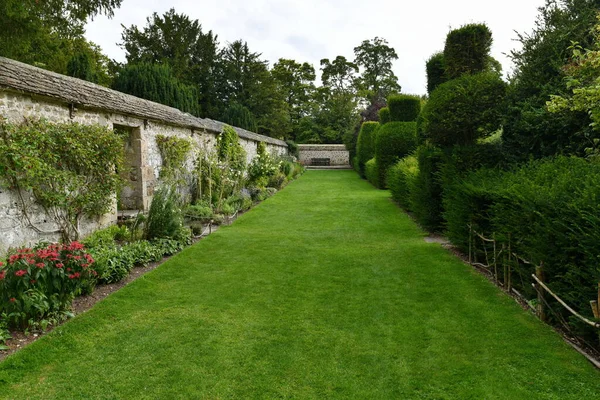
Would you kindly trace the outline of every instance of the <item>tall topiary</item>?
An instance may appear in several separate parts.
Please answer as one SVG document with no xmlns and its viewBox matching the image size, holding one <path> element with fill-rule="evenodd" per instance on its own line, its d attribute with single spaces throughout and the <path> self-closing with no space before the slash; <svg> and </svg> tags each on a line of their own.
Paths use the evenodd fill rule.
<svg viewBox="0 0 600 400">
<path fill-rule="evenodd" d="M 419 146 L 415 154 L 418 162 L 418 172 L 414 180 L 414 184 L 410 193 L 410 208 L 414 213 L 416 220 L 421 226 L 430 231 L 436 231 L 441 228 L 442 220 L 442 186 L 439 174 L 443 160 L 443 151 L 439 148 L 430 144 Z"/>
<path fill-rule="evenodd" d="M 385 179 L 388 169 L 395 163 L 412 152 L 416 146 L 416 122 L 391 122 L 381 126 L 378 130 L 375 142 L 375 156 L 379 178 L 378 180 L 380 188 L 385 188 Z"/>
<path fill-rule="evenodd" d="M 448 80 L 445 71 L 445 67 L 444 52 L 437 52 L 432 55 L 426 62 L 427 88 L 428 93 L 430 94 L 441 84 Z"/>
<path fill-rule="evenodd" d="M 390 121 L 403 122 L 417 121 L 416 120 L 421 110 L 421 101 L 418 96 L 408 95 L 390 95 L 387 100 L 389 111 L 390 109 Z"/>
<path fill-rule="evenodd" d="M 384 107 L 380 109 L 378 113 L 380 125 L 381 123 L 382 125 L 387 123 L 390 122 L 390 110 L 388 107 Z"/>
<path fill-rule="evenodd" d="M 469 24 L 449 32 L 447 36 L 443 55 L 445 64 L 445 70 L 446 76 L 450 79 L 457 78 L 466 73 L 472 74 L 485 71 L 489 64 L 489 54 L 492 43 L 492 34 L 489 28 L 484 24 Z"/>
<path fill-rule="evenodd" d="M 372 122 L 368 121 L 363 123 L 360 130 L 357 142 L 357 156 L 359 172 L 363 178 L 365 175 L 365 165 L 374 155 L 374 148 L 376 131 L 381 125 L 377 122 Z"/>
<path fill-rule="evenodd" d="M 488 72 L 472 75 L 466 75 L 440 85 L 432 94 L 423 111 L 419 125 L 419 134 L 430 140 L 434 144 L 444 147 L 456 145 L 464 145 L 474 143 L 476 139 L 487 136 L 499 129 L 501 125 L 502 114 L 501 105 L 506 92 L 506 85 L 497 74 Z"/>
</svg>

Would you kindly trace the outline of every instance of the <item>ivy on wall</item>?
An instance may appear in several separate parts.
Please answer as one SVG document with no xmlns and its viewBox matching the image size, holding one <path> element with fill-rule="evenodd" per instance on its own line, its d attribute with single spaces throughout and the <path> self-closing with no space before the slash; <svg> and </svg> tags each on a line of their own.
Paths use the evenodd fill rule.
<svg viewBox="0 0 600 400">
<path fill-rule="evenodd" d="M 32 223 L 23 194 L 27 192 L 31 193 L 36 203 L 42 206 L 46 213 L 58 226 L 56 233 L 60 233 L 63 240 L 67 242 L 78 239 L 80 222 L 83 217 L 97 217 L 109 212 L 113 204 L 114 195 L 120 188 L 123 182 L 116 171 L 123 166 L 123 141 L 109 129 L 98 125 L 83 125 L 75 123 L 54 124 L 44 120 L 27 120 L 21 124 L 11 124 L 0 119 L 0 181 L 16 191 L 19 197 L 23 214 L 28 224 L 37 231 L 43 231 Z"/>
<path fill-rule="evenodd" d="M 187 139 L 170 136 L 157 135 L 156 140 L 157 144 L 162 160 L 162 167 L 160 171 L 160 178 L 164 180 L 177 182 L 182 180 L 186 170 L 186 162 L 188 155 L 192 148 L 192 143 Z"/>
</svg>

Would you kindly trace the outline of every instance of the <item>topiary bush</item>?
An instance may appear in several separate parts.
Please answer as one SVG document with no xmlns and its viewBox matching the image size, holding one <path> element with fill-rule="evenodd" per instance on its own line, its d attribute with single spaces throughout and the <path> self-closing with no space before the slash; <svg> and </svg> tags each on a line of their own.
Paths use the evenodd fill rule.
<svg viewBox="0 0 600 400">
<path fill-rule="evenodd" d="M 448 80 L 445 73 L 445 65 L 444 56 L 443 52 L 437 52 L 432 55 L 426 62 L 427 90 L 429 95 L 441 84 Z"/>
<path fill-rule="evenodd" d="M 376 132 L 380 125 L 378 122 L 373 122 L 369 121 L 363 123 L 360 130 L 357 142 L 357 156 L 359 173 L 361 177 L 365 177 L 365 163 L 374 157 L 375 143 Z"/>
<path fill-rule="evenodd" d="M 375 158 L 374 158 L 370 160 L 365 164 L 365 174 L 366 178 L 371 184 L 377 188 L 381 187 L 380 186 L 380 181 L 379 183 L 380 176 L 377 165 L 377 162 Z"/>
<path fill-rule="evenodd" d="M 390 122 L 390 109 L 387 107 L 383 107 L 378 111 L 379 121 L 382 125 L 387 123 Z"/>
<path fill-rule="evenodd" d="M 378 181 L 381 188 L 385 188 L 385 178 L 388 168 L 400 159 L 406 156 L 415 150 L 416 144 L 416 122 L 391 122 L 381 126 L 378 131 L 375 143 L 375 158 L 377 161 L 377 169 L 380 175 Z"/>
<path fill-rule="evenodd" d="M 410 195 L 414 190 L 414 185 L 415 185 L 418 173 L 418 163 L 417 158 L 413 155 L 405 157 L 388 169 L 386 177 L 386 184 L 390 191 L 393 199 L 396 202 L 404 209 L 408 211 L 411 211 L 410 200 Z"/>
<path fill-rule="evenodd" d="M 472 144 L 478 139 L 488 136 L 500 128 L 502 120 L 502 104 L 506 91 L 506 85 L 497 74 L 486 72 L 473 75 L 466 75 L 440 85 L 431 95 L 429 100 L 426 104 L 420 117 L 419 132 L 424 139 L 428 139 L 434 144 L 443 147 Z"/>
<path fill-rule="evenodd" d="M 444 51 L 445 75 L 450 79 L 457 78 L 464 74 L 473 74 L 485 71 L 488 66 L 489 56 L 492 43 L 492 34 L 489 28 L 484 24 L 469 24 L 449 32 L 446 39 Z"/>
<path fill-rule="evenodd" d="M 406 95 L 390 95 L 387 100 L 390 114 L 390 121 L 397 122 L 407 122 L 416 121 L 417 118 L 421 110 L 421 100 L 418 96 Z"/>
<path fill-rule="evenodd" d="M 442 221 L 442 186 L 439 174 L 443 160 L 443 153 L 441 149 L 430 144 L 426 144 L 418 147 L 416 151 L 416 156 L 418 164 L 418 172 L 414 184 L 413 189 L 410 193 L 410 208 L 413 212 L 418 223 L 424 228 L 430 231 L 437 231 L 441 229 Z"/>
</svg>

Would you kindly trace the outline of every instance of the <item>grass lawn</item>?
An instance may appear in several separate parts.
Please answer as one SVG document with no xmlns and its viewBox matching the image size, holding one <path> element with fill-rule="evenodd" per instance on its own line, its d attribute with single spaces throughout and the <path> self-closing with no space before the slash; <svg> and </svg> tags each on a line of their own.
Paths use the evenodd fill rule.
<svg viewBox="0 0 600 400">
<path fill-rule="evenodd" d="M 600 374 L 584 358 L 567 346 L 560 337 L 439 245 L 424 243 L 422 231 L 390 201 L 388 192 L 375 190 L 352 171 L 312 171 L 234 222 L 193 246 L 84 313 L 0 363 L 0 397 L 15 399 L 120 399 L 261 398 L 452 399 L 600 399 Z"/>
</svg>

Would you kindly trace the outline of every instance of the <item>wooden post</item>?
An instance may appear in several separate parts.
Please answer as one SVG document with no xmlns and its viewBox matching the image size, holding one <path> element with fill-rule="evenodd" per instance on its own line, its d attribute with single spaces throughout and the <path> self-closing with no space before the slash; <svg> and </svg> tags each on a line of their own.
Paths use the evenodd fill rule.
<svg viewBox="0 0 600 400">
<path fill-rule="evenodd" d="M 472 264 L 472 226 L 473 225 L 469 224 L 469 244 L 468 242 L 469 251 L 468 258 L 469 264 Z"/>
<path fill-rule="evenodd" d="M 508 254 L 508 263 L 506 264 L 505 273 L 505 288 L 510 294 L 511 290 L 511 261 L 512 257 L 511 246 L 511 236 L 509 233 Z"/>
<path fill-rule="evenodd" d="M 497 285 L 498 280 L 497 263 L 497 250 L 496 243 L 495 234 L 494 232 L 492 236 L 493 242 L 494 262 L 494 276 L 495 282 Z"/>
<path fill-rule="evenodd" d="M 544 289 L 540 285 L 536 285 L 537 290 L 538 294 L 537 308 L 537 312 L 539 319 L 545 322 L 547 318 L 546 315 L 545 310 L 544 293 Z M 541 262 L 539 266 L 536 266 L 535 271 L 536 277 L 542 282 L 544 282 L 543 263 Z"/>
</svg>

